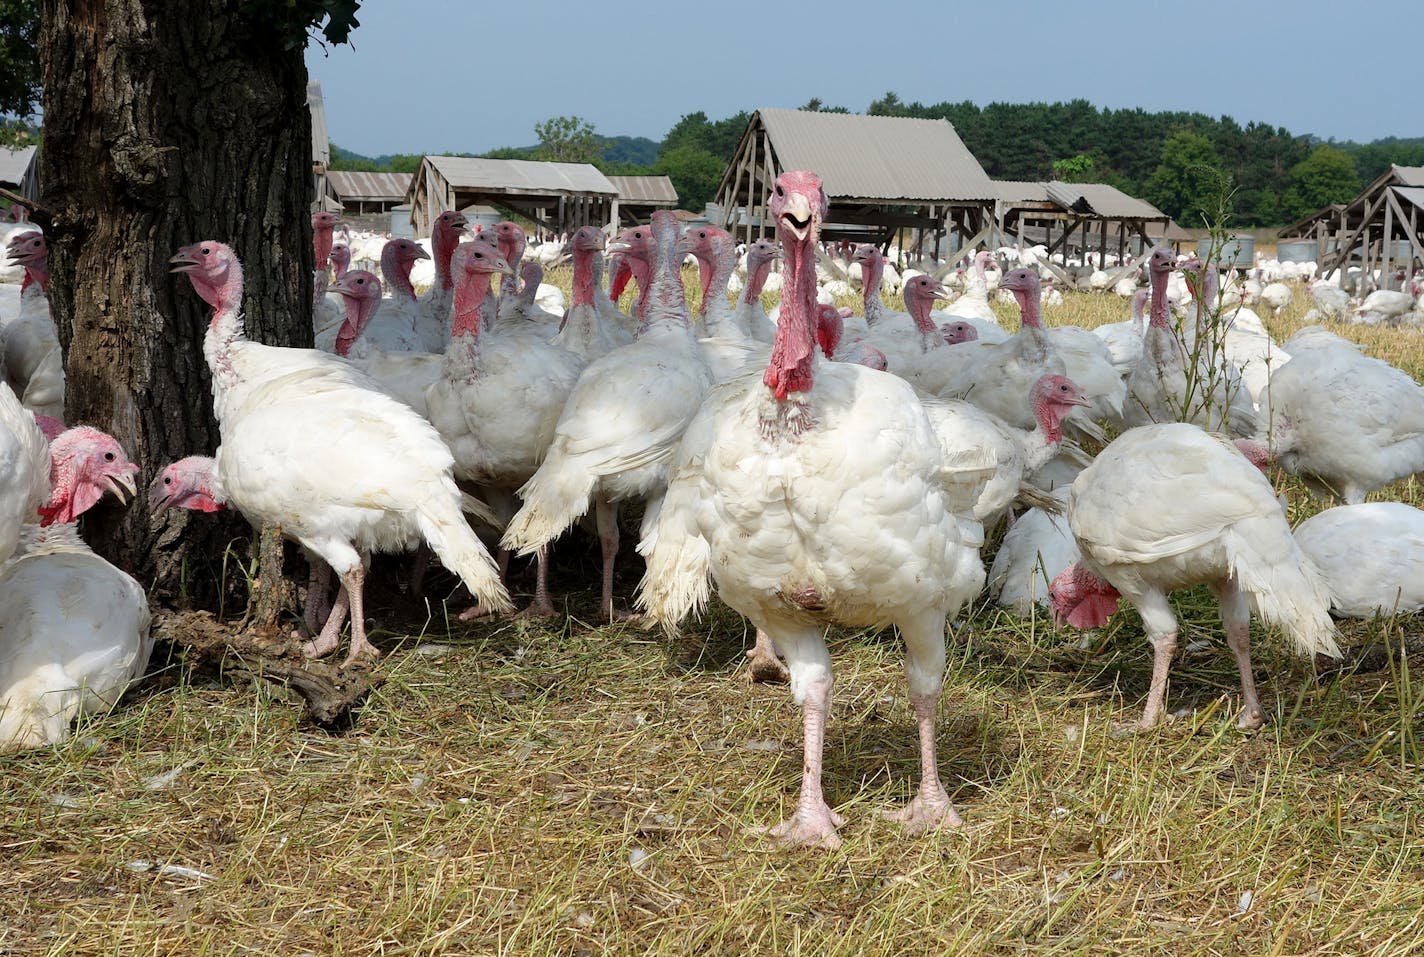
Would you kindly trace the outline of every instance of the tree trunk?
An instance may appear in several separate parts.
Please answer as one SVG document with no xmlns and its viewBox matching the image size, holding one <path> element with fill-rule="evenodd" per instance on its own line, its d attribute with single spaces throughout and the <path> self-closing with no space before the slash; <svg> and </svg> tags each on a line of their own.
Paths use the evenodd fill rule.
<svg viewBox="0 0 1424 957">
<path fill-rule="evenodd" d="M 50 302 L 66 357 L 66 421 L 95 425 L 114 434 L 150 482 L 163 464 L 188 454 L 213 452 L 219 441 L 201 342 L 210 312 L 185 277 L 170 275 L 168 259 L 180 246 L 205 239 L 230 243 L 245 266 L 247 332 L 255 341 L 310 346 L 313 255 L 310 226 L 312 144 L 302 46 L 271 35 L 260 17 L 233 12 L 235 4 L 216 0 L 43 0 L 40 46 L 43 80 L 42 205 L 49 210 Z M 180 582 L 202 594 L 215 586 L 226 543 L 246 533 L 239 519 L 181 513 L 154 522 L 143 499 L 125 511 L 101 507 L 85 525 L 94 550 L 169 594 Z"/>
</svg>

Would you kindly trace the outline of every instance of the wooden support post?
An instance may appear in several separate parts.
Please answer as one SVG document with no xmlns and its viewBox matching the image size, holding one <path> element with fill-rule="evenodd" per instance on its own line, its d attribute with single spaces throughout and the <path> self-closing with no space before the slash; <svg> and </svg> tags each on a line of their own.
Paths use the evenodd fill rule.
<svg viewBox="0 0 1424 957">
<path fill-rule="evenodd" d="M 1393 280 L 1391 268 L 1393 237 L 1393 208 L 1387 201 L 1384 211 L 1384 222 L 1382 242 L 1382 251 L 1380 272 L 1381 288 L 1388 289 L 1393 289 Z M 1389 191 L 1386 186 L 1386 195 Z"/>
</svg>

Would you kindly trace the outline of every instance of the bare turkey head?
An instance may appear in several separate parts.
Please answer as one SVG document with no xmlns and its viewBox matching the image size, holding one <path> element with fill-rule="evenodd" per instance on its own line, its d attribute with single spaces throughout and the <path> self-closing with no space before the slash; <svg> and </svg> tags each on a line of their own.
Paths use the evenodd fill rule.
<svg viewBox="0 0 1424 957">
<path fill-rule="evenodd" d="M 1090 404 L 1090 400 L 1072 380 L 1063 375 L 1045 375 L 1036 381 L 1031 389 L 1030 398 L 1035 408 L 1041 405 L 1053 405 L 1062 407 L 1065 411 L 1073 406 L 1086 406 Z"/>
<path fill-rule="evenodd" d="M 1165 246 L 1159 246 L 1154 248 L 1149 259 L 1149 271 L 1154 275 L 1166 275 L 1171 273 L 1176 266 L 1175 256 L 1171 249 Z"/>
<path fill-rule="evenodd" d="M 1040 291 L 1040 280 L 1036 271 L 1026 267 L 1018 267 L 1005 274 L 999 281 L 999 288 L 1008 290 L 1016 294 L 1023 294 L 1027 296 L 1033 296 Z"/>
<path fill-rule="evenodd" d="M 183 247 L 170 260 L 171 272 L 187 274 L 199 296 L 216 310 L 237 305 L 234 298 L 240 293 L 242 282 L 242 270 L 235 253 L 227 245 L 213 241 L 206 241 Z"/>
<path fill-rule="evenodd" d="M 1266 445 L 1249 439 L 1234 439 L 1233 444 L 1242 455 L 1264 475 L 1269 475 L 1270 452 Z"/>
<path fill-rule="evenodd" d="M 468 222 L 464 214 L 456 210 L 447 210 L 437 216 L 432 227 L 432 238 L 439 234 L 449 237 L 456 237 L 468 228 Z"/>
<path fill-rule="evenodd" d="M 762 238 L 751 244 L 746 252 L 748 272 L 754 272 L 762 266 L 780 258 L 781 254 L 780 249 L 776 242 L 770 239 Z"/>
<path fill-rule="evenodd" d="M 618 253 L 624 261 L 633 260 L 651 264 L 655 255 L 655 242 L 651 227 L 639 225 L 624 229 L 608 247 L 610 251 Z"/>
<path fill-rule="evenodd" d="M 338 278 L 345 273 L 349 267 L 351 259 L 351 250 L 347 243 L 338 241 L 332 244 L 329 258 L 335 273 Z"/>
<path fill-rule="evenodd" d="M 313 240 L 316 265 L 318 269 L 326 269 L 329 263 L 331 250 L 333 245 L 333 232 L 336 226 L 340 221 L 340 214 L 333 212 L 317 212 L 312 215 Z"/>
<path fill-rule="evenodd" d="M 907 306 L 912 308 L 933 303 L 936 300 L 944 300 L 948 298 L 948 291 L 941 283 L 930 276 L 923 274 L 914 277 L 905 284 L 903 296 Z"/>
<path fill-rule="evenodd" d="M 311 218 L 312 226 L 314 231 L 321 231 L 332 232 L 341 221 L 340 213 L 334 212 L 330 212 L 325 211 L 313 213 Z"/>
<path fill-rule="evenodd" d="M 215 492 L 215 459 L 207 456 L 190 456 L 165 466 L 149 488 L 149 505 L 154 514 L 161 515 L 170 508 L 176 508 L 210 513 L 221 510 L 225 507 L 220 495 Z"/>
<path fill-rule="evenodd" d="M 604 232 L 597 227 L 590 225 L 585 225 L 576 230 L 566 243 L 565 251 L 572 254 L 587 253 L 604 249 L 607 241 Z"/>
<path fill-rule="evenodd" d="M 866 265 L 874 265 L 880 263 L 883 257 L 878 247 L 869 243 L 864 243 L 856 246 L 851 256 L 851 262 Z"/>
<path fill-rule="evenodd" d="M 349 300 L 355 300 L 361 302 L 374 302 L 380 300 L 382 293 L 381 283 L 378 277 L 366 270 L 353 270 L 336 280 L 329 288 L 329 292 L 338 294 Z"/>
<path fill-rule="evenodd" d="M 514 271 L 506 259 L 488 243 L 478 242 L 461 243 L 455 251 L 451 263 L 452 274 L 456 276 L 465 275 L 492 275 L 496 273 L 513 276 Z"/>
<path fill-rule="evenodd" d="M 946 342 L 951 345 L 972 341 L 976 341 L 979 337 L 978 329 L 971 323 L 964 321 L 957 321 L 941 325 L 940 330 Z"/>
<path fill-rule="evenodd" d="M 769 208 L 783 241 L 783 245 L 793 242 L 800 244 L 816 243 L 828 206 L 828 200 L 816 173 L 806 170 L 788 170 L 777 177 L 770 200 Z"/>
<path fill-rule="evenodd" d="M 33 268 L 47 266 L 47 243 L 43 234 L 37 231 L 22 232 L 11 238 L 6 247 L 10 259 L 16 263 Z"/>
<path fill-rule="evenodd" d="M 416 242 L 406 238 L 389 240 L 382 249 L 382 260 L 383 268 L 388 261 L 392 266 L 402 266 L 407 276 L 410 269 L 417 260 L 430 259 L 430 254 Z"/>
<path fill-rule="evenodd" d="M 1082 629 L 1098 628 L 1106 625 L 1118 607 L 1120 594 L 1114 587 L 1098 578 L 1075 562 L 1058 575 L 1050 585 L 1050 603 L 1056 627 L 1062 627 L 1066 624 Z"/>
<path fill-rule="evenodd" d="M 492 228 L 493 237 L 500 252 L 507 262 L 512 264 L 521 259 L 525 249 L 527 240 L 524 230 L 514 222 L 508 221 L 501 221 Z"/>
<path fill-rule="evenodd" d="M 73 522 L 110 491 L 123 505 L 138 492 L 135 480 L 139 468 L 129 461 L 116 439 L 101 431 L 85 425 L 67 430 L 50 443 L 50 466 L 51 494 L 49 501 L 39 509 L 43 525 Z"/>
</svg>

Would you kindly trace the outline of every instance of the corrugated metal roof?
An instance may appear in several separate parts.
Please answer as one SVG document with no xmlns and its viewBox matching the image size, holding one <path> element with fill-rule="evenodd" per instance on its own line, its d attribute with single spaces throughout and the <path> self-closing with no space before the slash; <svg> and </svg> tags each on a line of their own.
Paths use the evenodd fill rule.
<svg viewBox="0 0 1424 957">
<path fill-rule="evenodd" d="M 1044 202 L 1048 200 L 1046 184 L 1041 182 L 1021 181 L 992 181 L 998 199 L 1008 203 L 1031 202 Z"/>
<path fill-rule="evenodd" d="M 670 179 L 664 175 L 642 175 L 620 176 L 611 175 L 606 178 L 618 191 L 620 200 L 633 204 L 675 206 L 678 201 L 677 193 Z"/>
<path fill-rule="evenodd" d="M 924 201 L 991 201 L 996 195 L 992 182 L 948 121 L 775 109 L 758 110 L 781 169 L 810 169 L 817 173 L 829 198 Z"/>
<path fill-rule="evenodd" d="M 1424 187 L 1424 167 L 1408 167 L 1395 165 L 1393 169 L 1396 179 L 1403 185 L 1411 187 Z"/>
<path fill-rule="evenodd" d="M 1049 199 L 1062 207 L 1082 213 L 1108 218 L 1133 218 L 1156 219 L 1165 218 L 1165 214 L 1143 200 L 1134 198 L 1107 184 L 1067 183 L 1054 181 L 1046 184 Z"/>
<path fill-rule="evenodd" d="M 1419 186 L 1399 186 L 1393 187 L 1394 192 L 1398 197 L 1419 208 L 1424 210 L 1424 185 Z"/>
<path fill-rule="evenodd" d="M 608 179 L 592 165 L 518 160 L 474 158 L 431 155 L 424 157 L 454 189 L 474 189 L 490 192 L 542 193 L 547 194 L 578 193 L 614 196 L 619 192 Z"/>
<path fill-rule="evenodd" d="M 324 101 L 319 81 L 309 80 L 307 91 L 308 106 L 311 115 L 313 164 L 328 165 L 330 161 L 330 147 L 324 109 Z"/>
<path fill-rule="evenodd" d="M 341 201 L 353 200 L 380 201 L 403 200 L 409 189 L 413 174 L 403 173 L 332 170 L 327 173 L 328 183 L 333 194 Z"/>
<path fill-rule="evenodd" d="M 32 146 L 13 150 L 5 148 L 0 148 L 0 182 L 18 186 L 23 183 L 25 175 L 34 159 L 38 147 Z"/>
</svg>

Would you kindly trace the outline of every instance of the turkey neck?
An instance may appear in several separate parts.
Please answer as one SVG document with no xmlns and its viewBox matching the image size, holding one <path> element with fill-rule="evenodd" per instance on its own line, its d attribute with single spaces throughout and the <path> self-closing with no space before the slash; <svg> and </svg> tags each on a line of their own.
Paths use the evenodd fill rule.
<svg viewBox="0 0 1424 957">
<path fill-rule="evenodd" d="M 1151 275 L 1151 288 L 1149 317 L 1150 325 L 1164 330 L 1171 331 L 1167 319 L 1167 271 L 1154 271 Z"/>
<path fill-rule="evenodd" d="M 512 296 L 522 309 L 527 311 L 533 304 L 544 275 L 542 267 L 536 263 L 530 263 L 522 267 L 521 274 L 524 287 Z"/>
<path fill-rule="evenodd" d="M 573 266 L 572 307 L 581 305 L 590 306 L 594 305 L 594 297 L 597 280 L 595 272 L 595 258 L 598 250 L 575 248 Z"/>
<path fill-rule="evenodd" d="M 735 266 L 735 251 L 716 246 L 711 259 L 705 261 L 699 256 L 699 263 L 705 263 L 709 267 L 705 275 L 702 292 L 702 299 L 699 315 L 708 321 L 709 332 L 713 320 L 724 319 L 730 316 L 731 310 L 726 296 L 728 283 Z"/>
<path fill-rule="evenodd" d="M 768 277 L 772 261 L 768 258 L 757 263 L 748 278 L 748 282 L 745 292 L 743 301 L 749 305 L 758 302 Z"/>
<path fill-rule="evenodd" d="M 47 266 L 47 260 L 27 264 L 24 268 L 24 275 L 21 286 L 22 296 L 28 288 L 37 284 L 42 294 L 47 294 L 48 273 Z"/>
<path fill-rule="evenodd" d="M 455 249 L 458 244 L 458 233 L 442 221 L 438 220 L 432 233 L 431 242 L 436 276 L 437 280 L 436 284 L 437 288 L 448 291 L 454 286 L 451 274 L 451 260 Z"/>
<path fill-rule="evenodd" d="M 801 243 L 787 237 L 783 239 L 784 259 L 784 290 L 781 313 L 778 320 L 771 359 L 763 379 L 778 400 L 785 400 L 791 392 L 808 392 L 813 384 L 813 364 L 816 345 L 816 324 L 814 310 L 816 298 L 814 253 L 810 237 Z"/>
<path fill-rule="evenodd" d="M 498 300 L 500 305 L 520 292 L 521 267 L 522 257 L 525 251 L 527 243 L 521 231 L 511 239 L 502 234 L 498 237 L 498 244 L 501 254 L 513 270 L 512 274 L 501 275 Z"/>
<path fill-rule="evenodd" d="M 316 268 L 322 271 L 328 271 L 330 263 L 330 254 L 333 243 L 334 226 L 319 226 L 314 229 L 314 244 Z"/>
<path fill-rule="evenodd" d="M 1027 444 L 1026 472 L 1034 471 L 1052 459 L 1057 453 L 1063 440 L 1062 427 L 1062 419 L 1070 412 L 1068 408 L 1045 397 L 1034 399 L 1033 411 L 1037 426 L 1030 434 Z"/>
<path fill-rule="evenodd" d="M 388 244 L 382 255 L 381 264 L 382 278 L 387 288 L 391 289 L 393 298 L 399 301 L 414 301 L 416 297 L 410 278 L 410 273 L 413 267 L 413 260 L 402 261 L 398 259 L 393 244 Z"/>
<path fill-rule="evenodd" d="M 881 286 L 883 278 L 884 266 L 883 258 L 877 252 L 875 256 L 862 264 L 862 275 L 864 306 L 864 315 L 868 324 L 873 325 L 881 319 L 884 309 L 881 297 Z"/>
<path fill-rule="evenodd" d="M 1042 331 L 1043 327 L 1040 309 L 1040 287 L 1036 282 L 1032 282 L 1027 289 L 1022 290 L 1014 289 L 1013 294 L 1018 303 L 1021 313 L 1021 326 L 1025 328 L 1031 328 Z"/>
<path fill-rule="evenodd" d="M 934 299 L 932 295 L 919 291 L 917 287 L 912 287 L 906 298 L 906 307 L 920 334 L 922 348 L 926 350 L 945 343 L 930 316 Z"/>
<path fill-rule="evenodd" d="M 445 353 L 444 367 L 448 375 L 465 375 L 473 377 L 478 371 L 481 326 L 489 317 L 485 311 L 493 308 L 493 300 L 489 295 L 492 283 L 491 273 L 476 272 L 464 276 L 455 289 L 454 310 L 454 323 L 451 341 Z"/>
<path fill-rule="evenodd" d="M 656 250 L 654 271 L 647 286 L 647 297 L 638 332 L 639 337 L 655 327 L 679 328 L 690 332 L 691 323 L 680 268 L 680 257 L 675 250 L 677 233 L 675 225 L 665 225 L 660 228 L 655 226 Z"/>
<path fill-rule="evenodd" d="M 335 343 L 336 355 L 347 357 L 353 345 L 364 331 L 377 307 L 377 301 L 345 297 L 346 317 L 338 331 Z"/>
<path fill-rule="evenodd" d="M 243 278 L 240 264 L 234 260 L 228 267 L 223 282 L 215 287 L 195 281 L 194 286 L 202 298 L 214 307 L 213 315 L 204 338 L 204 355 L 212 373 L 214 390 L 234 386 L 239 380 L 231 355 L 234 344 L 246 341 L 245 331 L 240 312 L 243 290 Z"/>
</svg>

